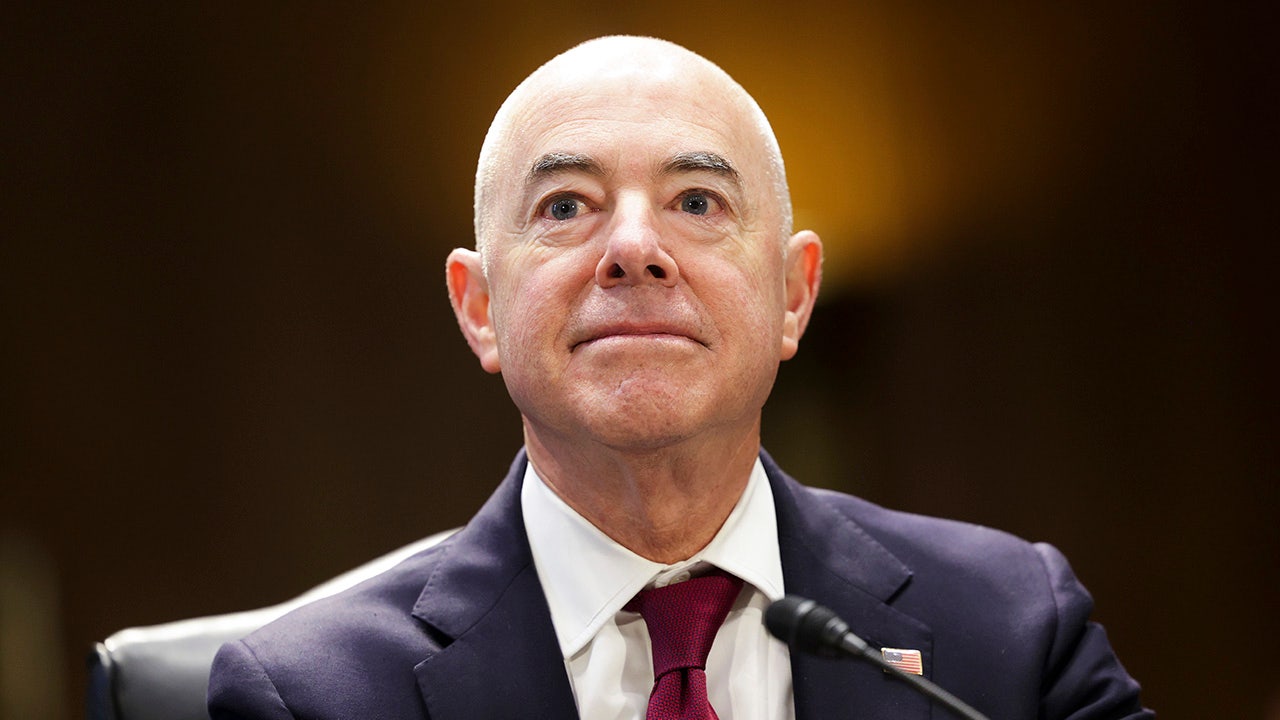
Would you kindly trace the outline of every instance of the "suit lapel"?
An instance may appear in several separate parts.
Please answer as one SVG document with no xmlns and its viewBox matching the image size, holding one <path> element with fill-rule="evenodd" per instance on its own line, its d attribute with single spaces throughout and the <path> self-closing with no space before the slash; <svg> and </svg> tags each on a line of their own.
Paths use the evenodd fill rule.
<svg viewBox="0 0 1280 720">
<path fill-rule="evenodd" d="M 782 472 L 764 452 L 761 456 L 773 488 L 786 593 L 807 597 L 832 609 L 872 646 L 917 649 L 922 653 L 926 677 L 931 671 L 932 633 L 927 626 L 889 605 L 896 593 L 910 581 L 911 571 L 853 521 L 824 502 L 819 492 L 803 487 Z M 929 718 L 929 700 L 870 664 L 848 659 L 828 659 L 792 652 L 792 671 L 797 720 L 852 716 L 863 720 Z"/>
<path fill-rule="evenodd" d="M 414 609 L 414 616 L 424 622 L 441 647 L 413 669 L 430 717 L 441 720 L 487 717 L 559 718 L 576 716 L 576 707 L 547 606 L 534 566 L 523 524 L 519 498 L 526 460 L 522 451 L 506 479 L 473 520 L 448 545 L 445 556 L 430 577 Z"/>
</svg>

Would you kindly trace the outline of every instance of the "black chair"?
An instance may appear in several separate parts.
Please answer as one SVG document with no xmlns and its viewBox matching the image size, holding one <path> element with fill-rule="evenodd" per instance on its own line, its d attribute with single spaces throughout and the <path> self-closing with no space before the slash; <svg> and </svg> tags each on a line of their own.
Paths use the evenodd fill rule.
<svg viewBox="0 0 1280 720">
<path fill-rule="evenodd" d="M 183 620 L 159 625 L 121 630 L 96 645 L 89 658 L 89 677 L 86 702 L 88 720 L 209 720 L 206 704 L 210 666 L 219 647 L 224 643 L 241 637 L 297 607 L 338 592 L 385 571 L 402 560 L 443 540 L 456 530 L 448 530 L 405 546 L 336 577 L 289 601 L 261 609 Z"/>
</svg>

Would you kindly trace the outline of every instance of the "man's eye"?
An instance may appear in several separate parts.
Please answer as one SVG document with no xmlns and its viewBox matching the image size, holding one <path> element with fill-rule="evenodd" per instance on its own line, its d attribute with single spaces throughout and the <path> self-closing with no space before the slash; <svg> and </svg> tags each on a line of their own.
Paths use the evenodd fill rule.
<svg viewBox="0 0 1280 720">
<path fill-rule="evenodd" d="M 694 192 L 687 194 L 681 198 L 680 205 L 681 211 L 696 215 L 704 215 L 711 209 L 711 205 L 714 201 L 706 194 Z"/>
<path fill-rule="evenodd" d="M 568 220 L 577 216 L 584 206 L 581 201 L 573 198 L 562 198 L 554 200 L 547 208 L 546 213 L 553 219 L 560 221 Z"/>
</svg>

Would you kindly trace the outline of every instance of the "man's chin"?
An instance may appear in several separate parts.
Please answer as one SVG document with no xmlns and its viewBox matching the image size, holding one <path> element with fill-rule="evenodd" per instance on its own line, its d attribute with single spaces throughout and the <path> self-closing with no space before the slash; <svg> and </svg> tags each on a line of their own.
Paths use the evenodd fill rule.
<svg viewBox="0 0 1280 720">
<path fill-rule="evenodd" d="M 598 444 L 620 452 L 652 452 L 674 447 L 698 436 L 704 421 L 688 407 L 681 407 L 679 396 L 675 396 L 656 403 L 652 397 L 630 402 L 616 402 L 606 406 L 593 405 L 583 409 L 579 417 L 580 427 Z"/>
</svg>

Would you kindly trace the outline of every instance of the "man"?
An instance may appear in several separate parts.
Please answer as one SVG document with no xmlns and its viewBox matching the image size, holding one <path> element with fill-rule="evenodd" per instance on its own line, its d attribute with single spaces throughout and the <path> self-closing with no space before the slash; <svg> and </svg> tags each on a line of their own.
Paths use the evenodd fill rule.
<svg viewBox="0 0 1280 720">
<path fill-rule="evenodd" d="M 730 718 L 928 718 L 929 701 L 873 667 L 791 654 L 761 626 L 762 611 L 785 592 L 812 597 L 838 611 L 863 637 L 919 663 L 922 673 L 994 718 L 1148 718 L 1100 628 L 1087 622 L 1091 601 L 1057 551 L 974 526 L 891 512 L 847 496 L 804 488 L 783 474 L 760 449 L 761 410 L 781 362 L 794 355 L 820 289 L 821 243 L 812 231 L 793 233 L 781 154 L 766 119 L 751 97 L 716 66 L 682 48 L 653 39 L 614 37 L 588 42 L 548 62 L 517 88 L 500 109 L 482 148 L 476 184 L 476 250 L 455 249 L 447 263 L 447 285 L 462 332 L 486 371 L 500 372 L 523 420 L 526 446 L 505 481 L 469 525 L 446 542 L 347 592 L 308 606 L 219 652 L 209 699 L 214 718 L 320 718 L 657 717 L 669 710 Z M 705 635 L 698 659 L 670 663 L 672 633 Z M 696 632 L 680 624 L 714 615 Z"/>
</svg>

